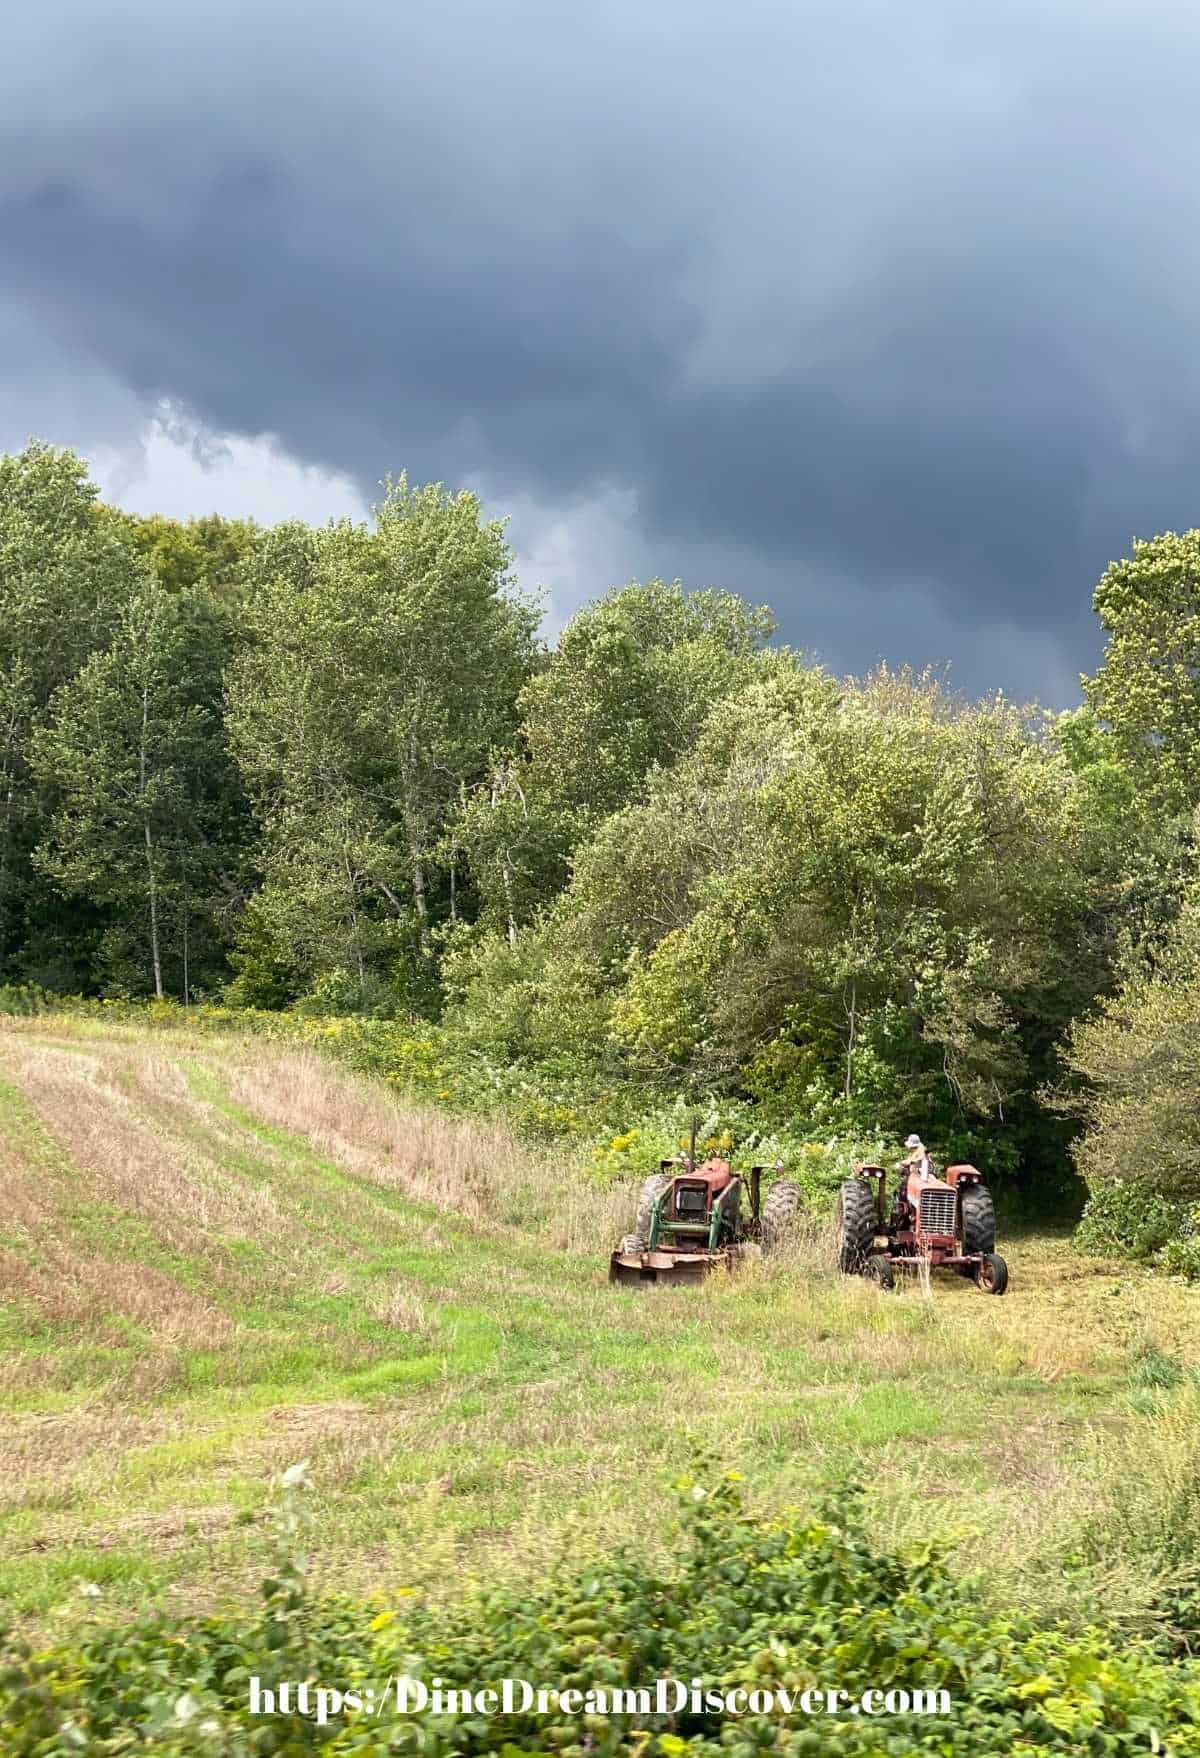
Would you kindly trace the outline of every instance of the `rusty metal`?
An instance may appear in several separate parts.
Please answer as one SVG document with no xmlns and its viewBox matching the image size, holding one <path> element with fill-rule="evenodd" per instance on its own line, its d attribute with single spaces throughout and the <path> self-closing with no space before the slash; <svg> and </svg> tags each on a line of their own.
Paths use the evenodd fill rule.
<svg viewBox="0 0 1200 1758">
<path fill-rule="evenodd" d="M 923 1169 L 907 1162 L 889 1212 L 886 1199 L 886 1173 L 879 1165 L 860 1163 L 854 1167 L 855 1176 L 873 1184 L 876 1232 L 866 1256 L 858 1266 L 865 1273 L 873 1262 L 886 1262 L 893 1272 L 917 1273 L 924 1269 L 944 1269 L 973 1277 L 977 1284 L 989 1292 L 1004 1293 L 1008 1284 L 1007 1264 L 993 1251 L 964 1251 L 964 1221 L 960 1190 L 984 1183 L 980 1173 L 974 1166 L 958 1163 L 939 1176 L 926 1157 Z"/>
<path fill-rule="evenodd" d="M 742 1254 L 738 1246 L 713 1250 L 648 1249 L 638 1252 L 613 1251 L 610 1259 L 609 1282 L 641 1285 L 652 1284 L 696 1284 L 718 1269 L 733 1270 Z"/>
<path fill-rule="evenodd" d="M 675 1159 L 661 1161 L 659 1171 L 670 1179 L 660 1191 L 651 1180 L 644 1189 L 637 1233 L 626 1237 L 610 1257 L 609 1279 L 613 1282 L 643 1285 L 650 1283 L 696 1283 L 718 1268 L 733 1269 L 747 1245 L 763 1240 L 761 1178 L 764 1167 L 752 1167 L 748 1179 L 734 1170 L 729 1160 L 714 1155 L 700 1163 L 697 1154 L 698 1121 L 693 1120 L 687 1150 Z M 743 1195 L 748 1196 L 749 1214 L 743 1211 Z M 799 1206 L 798 1188 L 793 1206 Z M 781 1162 L 772 1169 L 782 1171 Z"/>
</svg>

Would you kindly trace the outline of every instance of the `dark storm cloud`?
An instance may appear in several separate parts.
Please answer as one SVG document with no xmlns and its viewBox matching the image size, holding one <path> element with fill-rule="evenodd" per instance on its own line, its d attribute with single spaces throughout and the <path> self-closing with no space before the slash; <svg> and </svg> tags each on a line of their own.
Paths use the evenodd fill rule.
<svg viewBox="0 0 1200 1758">
<path fill-rule="evenodd" d="M 1200 518 L 1195 86 L 1199 39 L 1191 9 L 1163 4 L 887 5 L 610 6 L 585 16 L 555 4 L 448 5 L 411 13 L 358 0 L 335 14 L 224 0 L 192 15 L 128 0 L 100 22 L 82 3 L 23 18 L 0 82 L 0 234 L 4 291 L 52 337 L 144 398 L 177 398 L 220 431 L 275 432 L 298 454 L 374 482 L 391 468 L 463 480 L 552 509 L 614 487 L 637 491 L 630 543 L 668 573 L 674 556 L 741 558 L 778 607 L 785 634 L 857 665 L 877 656 L 862 630 L 871 601 L 906 607 L 912 652 L 970 654 L 972 629 L 1003 630 L 1008 672 L 1020 671 L 1022 641 L 1041 680 L 1092 659 L 1087 597 L 1097 572 L 1132 534 Z"/>
</svg>

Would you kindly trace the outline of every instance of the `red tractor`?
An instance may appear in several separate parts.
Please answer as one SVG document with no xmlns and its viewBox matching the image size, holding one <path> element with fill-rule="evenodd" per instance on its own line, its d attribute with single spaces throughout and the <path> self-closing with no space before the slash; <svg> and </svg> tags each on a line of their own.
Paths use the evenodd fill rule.
<svg viewBox="0 0 1200 1758">
<path fill-rule="evenodd" d="M 764 1167 L 754 1165 L 746 1176 L 734 1170 L 727 1158 L 698 1159 L 694 1124 L 688 1151 L 674 1159 L 660 1162 L 660 1170 L 643 1184 L 634 1232 L 624 1237 L 610 1258 L 609 1281 L 630 1284 L 697 1282 L 718 1267 L 733 1269 L 748 1242 L 769 1249 L 782 1241 L 798 1217 L 802 1201 L 799 1185 L 777 1177 L 763 1197 L 760 1184 Z M 771 1170 L 782 1171 L 781 1162 Z"/>
<path fill-rule="evenodd" d="M 856 1164 L 854 1176 L 842 1184 L 838 1205 L 839 1261 L 843 1273 L 865 1275 L 887 1290 L 894 1287 L 896 1270 L 915 1272 L 923 1267 L 948 1269 L 973 1280 L 984 1293 L 1003 1296 L 1009 1283 L 1006 1260 L 995 1252 L 995 1214 L 991 1196 L 977 1168 L 964 1164 L 952 1166 L 939 1175 L 926 1156 L 922 1164 L 904 1163 L 890 1206 L 886 1199 L 886 1172 L 880 1165 Z"/>
</svg>

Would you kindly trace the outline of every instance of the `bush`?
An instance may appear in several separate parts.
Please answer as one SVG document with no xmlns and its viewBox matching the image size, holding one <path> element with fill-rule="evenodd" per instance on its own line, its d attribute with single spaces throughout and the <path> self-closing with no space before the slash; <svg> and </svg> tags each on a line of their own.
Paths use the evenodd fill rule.
<svg viewBox="0 0 1200 1758">
<path fill-rule="evenodd" d="M 0 985 L 0 1013 L 24 1017 L 32 1017 L 60 1009 L 67 1004 L 67 998 L 50 992 L 35 984 L 17 984 L 8 983 Z"/>
<path fill-rule="evenodd" d="M 158 1615 L 38 1654 L 12 1640 L 0 1678 L 0 1749 L 15 1758 L 79 1751 L 106 1758 L 137 1749 L 177 1758 L 206 1752 L 228 1758 L 320 1752 L 383 1758 L 388 1754 L 584 1754 L 752 1758 L 758 1753 L 938 1754 L 942 1758 L 1011 1754 L 1200 1754 L 1200 1668 L 1096 1629 L 1075 1633 L 992 1612 L 932 1543 L 895 1551 L 870 1540 L 860 1520 L 857 1491 L 845 1490 L 814 1517 L 760 1518 L 745 1511 L 736 1475 L 678 1482 L 681 1511 L 667 1566 L 658 1570 L 630 1551 L 568 1562 L 537 1590 L 492 1587 L 450 1607 L 402 1597 L 393 1606 L 308 1597 L 299 1555 L 304 1539 L 303 1495 L 294 1470 L 280 1510 L 283 1550 L 257 1614 L 171 1621 Z M 299 1680 L 362 1692 L 400 1674 L 474 1691 L 505 1678 L 580 1690 L 644 1687 L 660 1677 L 749 1690 L 948 1690 L 951 1713 L 828 1718 L 800 1712 L 727 1716 L 688 1705 L 676 1713 L 596 1714 L 585 1705 L 546 1716 L 332 1713 L 323 1725 L 297 1714 L 250 1715 L 247 1690 L 252 1673 L 266 1689 Z"/>
<path fill-rule="evenodd" d="M 755 1162 L 769 1168 L 782 1161 L 783 1175 L 800 1183 L 811 1203 L 820 1208 L 831 1208 L 833 1196 L 858 1160 L 892 1163 L 903 1153 L 896 1141 L 880 1136 L 822 1134 L 804 1129 L 803 1123 L 764 1129 L 755 1105 L 711 1098 L 691 1107 L 683 1099 L 655 1105 L 618 1121 L 613 1135 L 602 1132 L 591 1148 L 591 1163 L 605 1175 L 624 1179 L 645 1176 L 658 1169 L 661 1160 L 675 1156 L 689 1145 L 692 1118 L 697 1118 L 697 1152 L 730 1156 L 741 1169 Z"/>
<path fill-rule="evenodd" d="M 1081 1248 L 1103 1255 L 1121 1255 L 1145 1260 L 1153 1256 L 1186 1228 L 1189 1214 L 1186 1205 L 1162 1195 L 1138 1179 L 1119 1179 L 1095 1186 L 1088 1198 L 1076 1237 Z"/>
<path fill-rule="evenodd" d="M 1119 1256 L 1140 1260 L 1165 1273 L 1200 1280 L 1200 1206 L 1166 1196 L 1138 1179 L 1121 1179 L 1097 1185 L 1088 1198 L 1075 1238 L 1079 1248 L 1104 1256 Z"/>
</svg>

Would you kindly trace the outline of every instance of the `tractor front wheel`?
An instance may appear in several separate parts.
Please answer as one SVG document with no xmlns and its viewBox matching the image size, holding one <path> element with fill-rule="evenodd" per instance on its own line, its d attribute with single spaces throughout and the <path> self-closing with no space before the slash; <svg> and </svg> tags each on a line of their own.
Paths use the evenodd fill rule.
<svg viewBox="0 0 1200 1758">
<path fill-rule="evenodd" d="M 864 1179 L 854 1178 L 843 1183 L 838 1197 L 837 1218 L 839 1234 L 839 1267 L 844 1274 L 862 1273 L 876 1231 L 877 1219 L 873 1189 Z"/>
<path fill-rule="evenodd" d="M 1002 1256 L 988 1253 L 984 1255 L 980 1263 L 975 1279 L 980 1290 L 987 1294 L 1000 1296 L 1006 1292 L 1009 1278 L 1007 1264 Z"/>
<path fill-rule="evenodd" d="M 643 1250 L 648 1243 L 653 1209 L 673 1180 L 666 1174 L 661 1172 L 648 1177 L 643 1185 L 636 1216 L 635 1231 Z"/>
<path fill-rule="evenodd" d="M 884 1291 L 893 1291 L 895 1286 L 895 1276 L 892 1264 L 886 1256 L 874 1254 L 868 1257 L 863 1272 L 866 1279 L 873 1281 Z"/>
<path fill-rule="evenodd" d="M 784 1239 L 794 1224 L 802 1202 L 802 1195 L 799 1185 L 789 1180 L 781 1180 L 773 1184 L 767 1194 L 763 1204 L 761 1219 L 761 1240 L 764 1250 L 772 1249 Z"/>
</svg>

